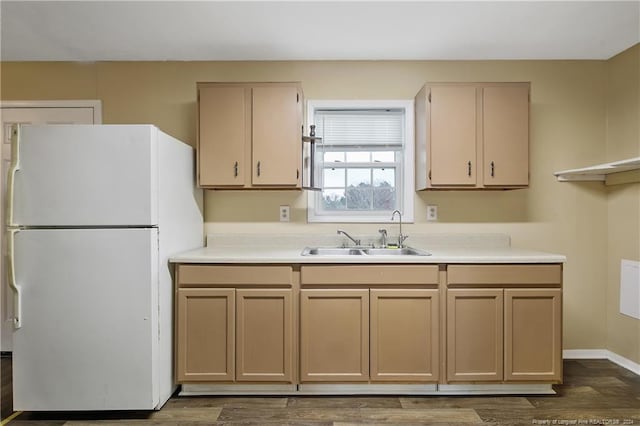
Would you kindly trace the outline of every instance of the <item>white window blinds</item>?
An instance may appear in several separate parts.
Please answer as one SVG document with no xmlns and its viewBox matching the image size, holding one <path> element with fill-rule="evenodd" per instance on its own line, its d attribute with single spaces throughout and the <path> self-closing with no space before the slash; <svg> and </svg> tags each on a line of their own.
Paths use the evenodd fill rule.
<svg viewBox="0 0 640 426">
<path fill-rule="evenodd" d="M 338 147 L 402 147 L 404 136 L 404 111 L 398 110 L 365 110 L 361 111 L 321 110 L 316 110 L 315 120 L 317 135 L 323 138 L 323 145 Z"/>
</svg>

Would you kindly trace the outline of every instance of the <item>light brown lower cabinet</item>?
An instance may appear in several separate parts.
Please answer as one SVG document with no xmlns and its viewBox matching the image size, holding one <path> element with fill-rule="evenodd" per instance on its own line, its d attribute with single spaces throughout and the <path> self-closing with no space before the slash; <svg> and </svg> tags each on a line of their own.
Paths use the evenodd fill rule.
<svg viewBox="0 0 640 426">
<path fill-rule="evenodd" d="M 405 290 L 387 289 L 370 289 L 370 349 L 371 381 L 416 382 L 437 382 L 439 378 L 439 328 L 438 289 L 409 289 Z"/>
<path fill-rule="evenodd" d="M 177 347 L 176 360 L 177 382 L 197 382 L 234 381 L 234 372 L 235 290 L 223 288 L 212 289 L 204 288 L 178 289 Z"/>
<path fill-rule="evenodd" d="M 503 289 L 448 289 L 447 294 L 447 378 L 448 382 L 503 381 Z"/>
<path fill-rule="evenodd" d="M 176 318 L 176 377 L 178 383 L 359 383 L 562 383 L 562 266 L 558 264 L 486 265 L 448 265 L 446 270 L 435 265 L 302 265 L 298 281 L 291 265 L 179 265 Z"/>
<path fill-rule="evenodd" d="M 447 381 L 452 382 L 558 382 L 562 381 L 561 304 L 561 289 L 519 288 L 502 289 L 447 289 Z"/>
<path fill-rule="evenodd" d="M 256 289 L 182 288 L 178 290 L 177 364 L 177 379 L 178 383 L 201 382 L 292 382 L 292 289 Z"/>
<path fill-rule="evenodd" d="M 560 289 L 504 289 L 505 317 L 505 381 L 562 381 L 562 332 L 561 310 L 562 302 Z"/>
<path fill-rule="evenodd" d="M 291 382 L 292 378 L 292 305 L 291 301 L 292 293 L 291 289 L 236 289 L 237 308 L 236 337 L 236 381 L 245 381 Z"/>
<path fill-rule="evenodd" d="M 439 328 L 438 289 L 310 289 L 301 291 L 301 382 L 437 382 L 439 377 Z"/>
<path fill-rule="evenodd" d="M 309 289 L 300 291 L 300 345 L 301 382 L 360 382 L 369 380 L 369 289 Z"/>
</svg>

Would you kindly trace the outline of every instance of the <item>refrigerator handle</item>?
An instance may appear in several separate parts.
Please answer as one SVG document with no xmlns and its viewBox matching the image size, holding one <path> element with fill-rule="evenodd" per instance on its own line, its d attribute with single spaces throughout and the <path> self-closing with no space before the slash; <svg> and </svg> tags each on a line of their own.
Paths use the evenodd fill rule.
<svg viewBox="0 0 640 426">
<path fill-rule="evenodd" d="M 16 226 L 13 221 L 14 201 L 14 181 L 16 172 L 20 169 L 19 153 L 20 131 L 19 125 L 14 124 L 11 128 L 11 161 L 8 173 L 7 180 L 6 222 L 9 227 Z"/>
<path fill-rule="evenodd" d="M 14 294 L 13 305 L 13 320 L 14 328 L 17 329 L 21 328 L 21 288 L 16 284 L 15 263 L 14 245 L 15 241 L 15 235 L 20 231 L 17 229 L 10 229 L 8 232 L 8 248 L 7 252 L 8 280 L 9 287 L 13 290 Z"/>
</svg>

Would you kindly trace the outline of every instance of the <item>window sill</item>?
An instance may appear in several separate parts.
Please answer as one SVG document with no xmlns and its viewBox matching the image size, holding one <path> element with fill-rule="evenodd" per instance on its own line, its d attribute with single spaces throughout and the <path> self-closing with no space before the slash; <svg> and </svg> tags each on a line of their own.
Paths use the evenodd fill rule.
<svg viewBox="0 0 640 426">
<path fill-rule="evenodd" d="M 309 223 L 372 223 L 389 224 L 398 223 L 398 220 L 390 221 L 391 213 L 389 215 L 381 216 L 363 216 L 331 215 L 314 215 L 308 214 L 307 221 Z M 402 215 L 402 223 L 414 223 L 413 215 Z"/>
</svg>

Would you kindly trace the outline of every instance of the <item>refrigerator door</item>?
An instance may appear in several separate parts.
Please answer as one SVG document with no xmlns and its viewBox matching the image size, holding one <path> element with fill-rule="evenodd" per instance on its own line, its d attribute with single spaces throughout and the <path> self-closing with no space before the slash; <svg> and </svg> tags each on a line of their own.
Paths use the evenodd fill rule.
<svg viewBox="0 0 640 426">
<path fill-rule="evenodd" d="M 13 372 L 14 411 L 153 409 L 165 401 L 159 401 L 158 378 L 158 230 L 154 228 L 141 229 L 72 229 L 20 230 L 15 235 L 15 266 L 16 282 L 21 288 L 22 327 L 14 331 Z"/>
<path fill-rule="evenodd" d="M 158 225 L 157 199 L 158 171 L 157 138 L 158 128 L 148 125 L 43 125 L 39 126 L 20 126 L 13 149 L 17 156 L 17 168 L 14 175 L 12 197 L 13 212 L 11 225 L 24 226 L 140 226 Z"/>
</svg>

